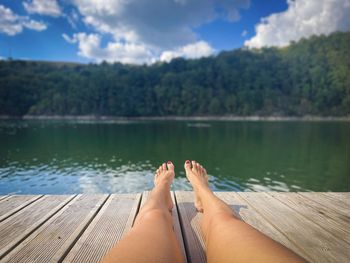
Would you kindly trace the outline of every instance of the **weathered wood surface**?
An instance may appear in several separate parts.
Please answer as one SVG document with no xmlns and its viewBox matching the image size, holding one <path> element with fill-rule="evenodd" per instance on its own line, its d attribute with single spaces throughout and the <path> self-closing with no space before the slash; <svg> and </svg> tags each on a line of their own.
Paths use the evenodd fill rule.
<svg viewBox="0 0 350 263">
<path fill-rule="evenodd" d="M 41 196 L 20 196 L 16 195 L 0 196 L 0 262 L 99 262 L 109 249 L 119 241 L 132 226 L 139 211 L 147 200 L 149 193 L 145 192 L 141 194 L 83 195 L 58 196 L 47 195 Z M 242 192 L 238 193 L 230 192 L 217 192 L 216 194 L 230 206 L 240 218 L 260 231 L 288 247 L 311 262 L 348 262 L 350 257 L 350 193 L 280 193 L 274 192 L 262 193 Z M 206 262 L 204 239 L 201 234 L 200 225 L 201 214 L 197 213 L 193 204 L 193 192 L 172 192 L 172 197 L 175 204 L 172 213 L 174 221 L 174 229 L 182 249 L 185 261 L 190 262 Z"/>
</svg>

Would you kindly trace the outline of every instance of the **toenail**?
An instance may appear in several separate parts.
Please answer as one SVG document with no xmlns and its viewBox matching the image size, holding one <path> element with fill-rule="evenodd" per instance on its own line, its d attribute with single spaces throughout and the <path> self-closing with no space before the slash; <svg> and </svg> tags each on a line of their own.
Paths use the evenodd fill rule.
<svg viewBox="0 0 350 263">
<path fill-rule="evenodd" d="M 191 162 L 188 160 L 186 160 L 186 164 L 189 164 Z"/>
<path fill-rule="evenodd" d="M 172 164 L 172 162 L 170 161 L 166 162 L 169 164 Z"/>
</svg>

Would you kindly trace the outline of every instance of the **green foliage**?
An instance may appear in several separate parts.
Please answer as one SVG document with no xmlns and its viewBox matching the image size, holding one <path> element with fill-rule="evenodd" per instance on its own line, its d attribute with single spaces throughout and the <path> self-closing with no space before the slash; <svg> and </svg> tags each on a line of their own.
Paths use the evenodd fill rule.
<svg viewBox="0 0 350 263">
<path fill-rule="evenodd" d="M 267 48 L 251 50 L 242 49 L 221 53 L 215 57 L 205 58 L 195 60 L 175 59 L 169 63 L 158 63 L 148 66 L 123 65 L 119 63 L 110 64 L 106 63 L 85 65 L 69 63 L 57 63 L 14 61 L 0 61 L 0 115 L 96 115 L 123 116 L 222 115 L 292 115 L 297 116 L 310 114 L 315 115 L 345 115 L 350 113 L 350 32 L 304 39 L 285 48 Z"/>
</svg>

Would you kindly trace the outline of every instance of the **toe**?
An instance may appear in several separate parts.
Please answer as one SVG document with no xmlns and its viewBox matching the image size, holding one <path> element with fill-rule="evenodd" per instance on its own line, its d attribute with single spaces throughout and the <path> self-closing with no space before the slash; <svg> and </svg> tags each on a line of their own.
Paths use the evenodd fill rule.
<svg viewBox="0 0 350 263">
<path fill-rule="evenodd" d="M 203 176 L 204 174 L 204 170 L 202 166 L 200 164 L 199 166 L 199 170 L 201 175 Z"/>
<path fill-rule="evenodd" d="M 197 172 L 196 162 L 193 160 L 192 163 L 192 170 L 193 172 Z"/>
<path fill-rule="evenodd" d="M 166 171 L 167 170 L 166 163 L 163 163 L 162 166 L 163 171 Z"/>
<path fill-rule="evenodd" d="M 198 173 L 201 173 L 201 171 L 199 163 L 196 163 L 196 168 Z"/>
<path fill-rule="evenodd" d="M 172 162 L 170 160 L 169 162 L 168 160 L 167 165 L 168 170 L 173 171 L 174 171 L 174 166 Z"/>
<path fill-rule="evenodd" d="M 162 164 L 161 166 L 159 166 L 158 170 L 160 174 L 163 170 Z"/>
<path fill-rule="evenodd" d="M 184 165 L 185 170 L 187 171 L 191 171 L 191 162 L 188 160 L 187 159 Z"/>
</svg>

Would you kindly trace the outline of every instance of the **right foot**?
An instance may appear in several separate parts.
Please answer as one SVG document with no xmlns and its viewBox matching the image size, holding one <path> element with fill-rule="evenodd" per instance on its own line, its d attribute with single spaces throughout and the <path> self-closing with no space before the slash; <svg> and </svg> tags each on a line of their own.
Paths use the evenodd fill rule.
<svg viewBox="0 0 350 263">
<path fill-rule="evenodd" d="M 203 212 L 203 208 L 199 192 L 201 188 L 208 188 L 209 190 L 208 176 L 206 170 L 198 163 L 194 161 L 191 162 L 187 160 L 184 165 L 186 173 L 186 176 L 190 182 L 193 187 L 195 194 L 195 206 L 198 212 Z"/>
<path fill-rule="evenodd" d="M 167 195 L 167 202 L 169 211 L 171 211 L 173 207 L 173 203 L 170 194 L 170 186 L 175 176 L 174 166 L 172 162 L 168 160 L 167 164 L 165 163 L 164 163 L 158 168 L 154 177 L 154 185 L 157 186 L 162 184 L 167 186 L 166 187 L 168 188 Z"/>
</svg>

